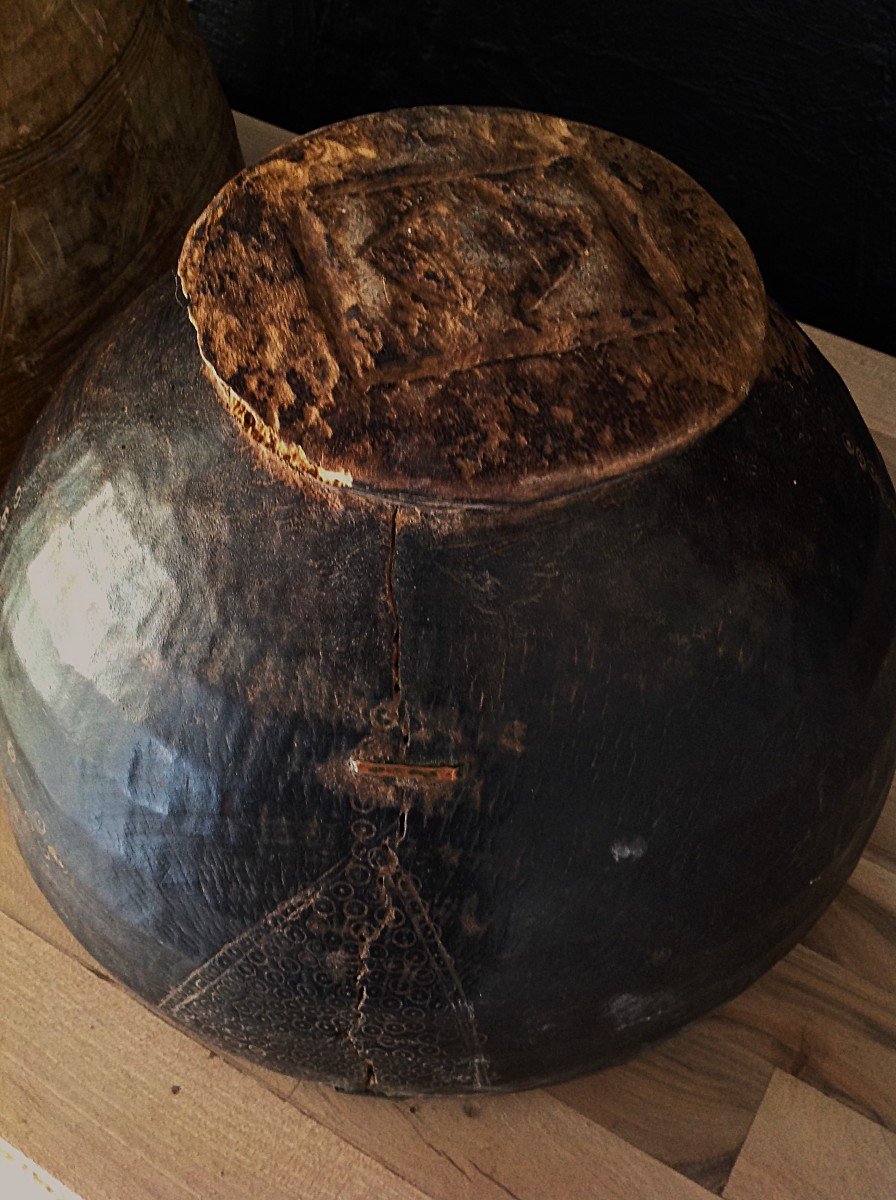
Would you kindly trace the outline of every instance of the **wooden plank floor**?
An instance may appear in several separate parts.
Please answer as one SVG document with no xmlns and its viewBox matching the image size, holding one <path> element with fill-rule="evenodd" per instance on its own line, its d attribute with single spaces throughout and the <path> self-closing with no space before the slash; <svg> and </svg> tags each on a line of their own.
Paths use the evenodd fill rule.
<svg viewBox="0 0 896 1200">
<path fill-rule="evenodd" d="M 0 1136 L 87 1200 L 286 1197 L 313 1200 L 359 1197 L 511 1200 L 673 1200 L 721 1195 L 736 1200 L 817 1197 L 821 1200 L 895 1200 L 896 1190 L 896 798 L 893 793 L 853 879 L 802 945 L 742 996 L 621 1067 L 555 1088 L 503 1097 L 392 1101 L 342 1095 L 216 1055 L 140 1004 L 97 966 L 60 923 L 34 885 L 18 855 L 6 816 L 0 817 Z M 896 465 L 896 361 L 818 331 L 809 331 L 847 380 L 893 472 Z M 282 135 L 255 122 L 239 122 L 248 158 L 277 145 Z"/>
<path fill-rule="evenodd" d="M 848 1110 L 816 1090 L 776 1070 L 724 1191 L 725 1200 L 849 1200 L 859 1197 L 875 1197 L 881 1200 L 893 1200 L 896 1163 L 896 1134 Z"/>
</svg>

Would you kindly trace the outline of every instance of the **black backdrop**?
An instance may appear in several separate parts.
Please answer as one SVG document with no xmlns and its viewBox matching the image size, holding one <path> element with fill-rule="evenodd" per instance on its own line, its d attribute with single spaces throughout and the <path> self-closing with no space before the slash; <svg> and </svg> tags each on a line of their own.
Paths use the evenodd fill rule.
<svg viewBox="0 0 896 1200">
<path fill-rule="evenodd" d="M 753 245 L 771 293 L 796 317 L 896 353 L 896 0 L 602 0 L 548 0 L 536 6 L 521 0 L 190 0 L 234 107 L 300 132 L 345 116 L 397 106 L 441 102 L 514 105 L 584 120 L 632 137 L 660 151 L 690 172 L 727 208 Z"/>
</svg>

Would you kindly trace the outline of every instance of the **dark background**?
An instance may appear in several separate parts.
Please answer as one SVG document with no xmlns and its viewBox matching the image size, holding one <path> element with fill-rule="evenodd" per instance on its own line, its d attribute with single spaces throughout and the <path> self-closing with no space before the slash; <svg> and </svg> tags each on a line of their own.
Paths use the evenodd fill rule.
<svg viewBox="0 0 896 1200">
<path fill-rule="evenodd" d="M 299 132 L 346 116 L 398 106 L 442 102 L 514 105 L 586 121 L 642 141 L 684 167 L 723 204 L 751 241 L 771 293 L 797 318 L 896 353 L 896 0 L 699 0 L 689 3 L 666 0 L 552 0 L 537 6 L 511 0 L 190 0 L 234 107 Z"/>
</svg>

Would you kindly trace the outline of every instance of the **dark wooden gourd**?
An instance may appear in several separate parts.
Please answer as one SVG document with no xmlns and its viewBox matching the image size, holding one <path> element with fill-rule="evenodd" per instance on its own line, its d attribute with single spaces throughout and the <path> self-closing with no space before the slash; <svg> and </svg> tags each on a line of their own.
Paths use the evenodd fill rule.
<svg viewBox="0 0 896 1200">
<path fill-rule="evenodd" d="M 232 117 L 183 0 L 111 0 L 71 3 L 66 0 L 16 0 L 0 13 L 0 481 L 4 480 L 28 428 L 54 382 L 94 326 L 129 301 L 176 259 L 185 231 L 218 188 L 241 164 Z"/>
<path fill-rule="evenodd" d="M 136 303 L 66 381 L 9 484 L 0 545 L 0 744 L 6 798 L 22 850 L 45 893 L 87 949 L 142 997 L 206 1040 L 280 1070 L 387 1094 L 509 1088 L 567 1076 L 611 1062 L 736 993 L 786 951 L 817 918 L 850 873 L 877 817 L 895 765 L 896 518 L 888 475 L 842 382 L 797 328 L 768 302 L 753 259 L 738 230 L 690 178 L 648 150 L 590 128 L 509 111 L 431 108 L 357 119 L 297 140 L 228 185 L 193 228 L 180 259 L 181 298 L 168 277 Z"/>
</svg>

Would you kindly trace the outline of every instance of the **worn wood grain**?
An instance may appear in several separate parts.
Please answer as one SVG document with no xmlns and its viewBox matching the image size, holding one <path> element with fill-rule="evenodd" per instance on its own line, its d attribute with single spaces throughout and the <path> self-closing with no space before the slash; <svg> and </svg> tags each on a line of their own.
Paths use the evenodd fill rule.
<svg viewBox="0 0 896 1200">
<path fill-rule="evenodd" d="M 0 914 L 0 1009 L 4 1014 L 0 1059 L 3 1137 L 91 1200 L 125 1195 L 175 1198 L 204 1196 L 270 1198 L 299 1193 L 307 1198 L 388 1196 L 410 1200 L 421 1193 L 266 1091 L 263 1087 L 149 1013 L 117 987 L 102 980 L 36 936 Z"/>
<path fill-rule="evenodd" d="M 11 826 L 7 809 L 0 791 L 0 911 L 53 946 L 93 969 L 99 970 L 99 966 L 79 943 L 57 916 L 34 882 L 17 848 Z"/>
<path fill-rule="evenodd" d="M 621 1067 L 553 1089 L 551 1094 L 714 1191 L 723 1186 L 774 1069 L 781 1068 L 837 1097 L 878 1122 L 896 1129 L 896 1010 L 892 991 L 875 984 L 802 945 L 738 998 Z M 895 957 L 892 941 L 864 951 L 860 964 L 865 971 L 876 948 L 883 962 L 875 977 L 883 981 L 891 976 Z M 850 939 L 851 898 L 846 894 L 829 909 L 834 928 Z M 828 948 L 855 967 L 857 952 L 828 940 Z"/>
<path fill-rule="evenodd" d="M 295 140 L 227 185 L 187 234 L 178 270 L 204 360 L 222 399 L 255 436 L 294 468 L 329 480 L 456 500 L 548 496 L 630 470 L 694 439 L 731 412 L 760 371 L 767 314 L 759 270 L 739 231 L 695 183 L 646 149 L 584 126 L 515 110 L 430 107 L 351 119 Z M 253 312 L 262 312 L 275 335 L 260 352 L 251 332 Z M 538 433 L 520 420 L 519 412 L 538 413 Z M 642 404 L 639 423 L 629 421 L 632 403 Z"/>
<path fill-rule="evenodd" d="M 786 1069 L 793 1075 L 838 1098 L 881 1124 L 896 1130 L 896 999 L 891 993 L 865 982 L 852 972 L 801 945 L 752 987 L 720 1010 L 719 1016 L 731 1023 L 733 1037 L 773 1059 L 783 1051 L 791 1057 Z"/>
<path fill-rule="evenodd" d="M 760 1046 L 751 1038 L 743 1040 L 729 1022 L 715 1013 L 649 1048 L 630 1063 L 550 1089 L 553 1096 L 715 1193 L 722 1189 L 777 1063 L 786 1067 L 793 1058 L 785 1047 L 772 1044 Z"/>
<path fill-rule="evenodd" d="M 888 1200 L 896 1194 L 896 1136 L 782 1072 L 776 1071 L 724 1192 L 725 1200 Z"/>
<path fill-rule="evenodd" d="M 343 1096 L 318 1086 L 298 1085 L 292 1102 L 333 1128 L 352 1129 L 351 1138 L 363 1142 L 368 1151 L 394 1154 L 395 1145 L 404 1145 L 405 1164 L 410 1145 L 417 1160 L 427 1150 L 443 1159 L 448 1168 L 428 1169 L 429 1190 L 439 1197 L 497 1198 L 508 1195 L 527 1200 L 556 1195 L 575 1200 L 598 1196 L 611 1200 L 642 1196 L 672 1197 L 706 1197 L 707 1191 L 655 1161 L 605 1128 L 579 1116 L 545 1092 L 460 1099 L 411 1100 L 380 1105 L 367 1117 L 369 1099 Z M 418 1180 L 417 1167 L 408 1167 L 408 1177 Z"/>
</svg>

